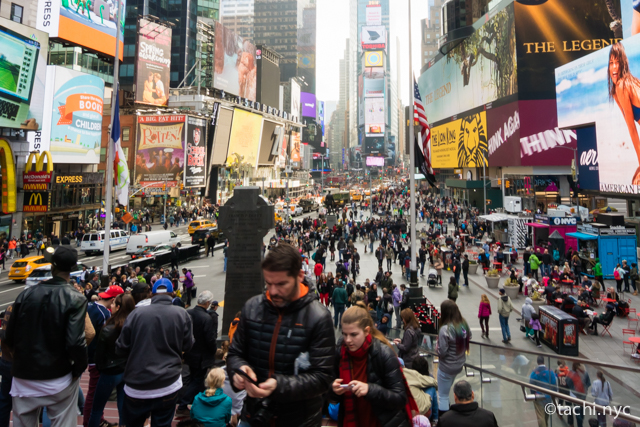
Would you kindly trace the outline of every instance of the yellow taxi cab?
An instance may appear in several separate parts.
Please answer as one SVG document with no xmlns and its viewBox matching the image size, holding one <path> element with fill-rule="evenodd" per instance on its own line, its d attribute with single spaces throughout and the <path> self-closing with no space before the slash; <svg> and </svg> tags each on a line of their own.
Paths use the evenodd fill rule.
<svg viewBox="0 0 640 427">
<path fill-rule="evenodd" d="M 281 215 L 276 211 L 274 213 L 274 219 L 276 223 L 282 221 L 283 219 Z"/>
<path fill-rule="evenodd" d="M 34 269 L 51 264 L 45 260 L 43 256 L 33 256 L 31 257 L 17 259 L 12 265 L 8 277 L 11 280 L 18 282 L 26 280 Z"/>
<path fill-rule="evenodd" d="M 206 219 L 202 219 L 200 220 L 196 220 L 189 223 L 188 230 L 188 234 L 190 235 L 194 234 L 196 230 L 203 228 L 217 227 L 217 222 L 215 221 L 211 221 Z"/>
<path fill-rule="evenodd" d="M 352 190 L 351 193 L 351 200 L 354 201 L 362 201 L 362 193 L 357 190 Z"/>
</svg>

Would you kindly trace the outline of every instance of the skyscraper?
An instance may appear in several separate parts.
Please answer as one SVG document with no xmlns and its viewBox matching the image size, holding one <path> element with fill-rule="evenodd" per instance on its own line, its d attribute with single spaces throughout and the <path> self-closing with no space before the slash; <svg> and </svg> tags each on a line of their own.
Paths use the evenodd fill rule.
<svg viewBox="0 0 640 427">
<path fill-rule="evenodd" d="M 254 39 L 254 0 L 221 0 L 220 9 L 220 19 L 223 25 L 229 29 L 233 30 L 237 34 L 244 38 Z"/>
</svg>

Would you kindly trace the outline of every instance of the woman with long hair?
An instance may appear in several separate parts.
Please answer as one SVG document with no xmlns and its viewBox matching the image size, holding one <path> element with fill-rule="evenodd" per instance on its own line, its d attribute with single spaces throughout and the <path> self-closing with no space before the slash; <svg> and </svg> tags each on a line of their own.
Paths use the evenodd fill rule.
<svg viewBox="0 0 640 427">
<path fill-rule="evenodd" d="M 404 334 L 402 339 L 393 339 L 399 351 L 399 357 L 403 359 L 406 368 L 411 369 L 413 361 L 419 354 L 419 342 L 420 326 L 413 312 L 410 308 L 405 308 L 400 314 L 404 327 Z"/>
<path fill-rule="evenodd" d="M 640 123 L 640 80 L 631 74 L 629 67 L 629 63 L 623 44 L 619 42 L 612 45 L 609 56 L 608 77 L 609 98 L 615 100 L 622 113 L 630 134 L 631 140 L 640 164 L 640 139 L 636 125 L 636 123 Z M 634 173 L 632 181 L 632 185 L 640 185 L 640 166 Z"/>
<path fill-rule="evenodd" d="M 116 356 L 116 342 L 119 337 L 126 319 L 135 308 L 134 298 L 129 294 L 120 294 L 114 300 L 111 307 L 112 315 L 101 329 L 95 353 L 95 363 L 100 375 L 96 388 L 88 427 L 99 427 L 107 401 L 115 386 L 117 393 L 117 405 L 120 418 L 119 425 L 123 425 L 124 382 L 123 377 L 127 359 Z"/>
<path fill-rule="evenodd" d="M 439 358 L 439 367 L 437 376 L 438 386 L 438 395 L 440 415 L 449 410 L 449 398 L 450 390 L 457 375 L 461 372 L 466 359 L 466 353 L 470 348 L 471 331 L 467 322 L 462 316 L 460 311 L 456 303 L 450 300 L 445 300 L 441 305 L 441 317 L 439 334 L 437 344 L 437 351 Z"/>
<path fill-rule="evenodd" d="M 608 407 L 613 397 L 612 391 L 610 383 L 606 380 L 602 371 L 598 369 L 597 374 L 597 379 L 593 382 L 591 394 L 595 399 L 595 403 L 604 407 Z M 598 412 L 597 417 L 600 427 L 606 427 L 607 421 L 606 414 Z"/>
<path fill-rule="evenodd" d="M 337 347 L 334 369 L 336 378 L 332 385 L 331 401 L 340 402 L 338 421 L 342 427 L 397 427 L 410 427 L 412 415 L 407 409 L 407 403 L 412 399 L 408 393 L 398 358 L 382 333 L 376 329 L 367 310 L 354 305 L 342 315 L 342 338 Z"/>
<path fill-rule="evenodd" d="M 489 337 L 489 328 L 488 323 L 490 315 L 492 314 L 490 302 L 486 294 L 482 294 L 480 303 L 479 308 L 479 312 L 478 316 L 482 332 L 482 337 Z"/>
</svg>

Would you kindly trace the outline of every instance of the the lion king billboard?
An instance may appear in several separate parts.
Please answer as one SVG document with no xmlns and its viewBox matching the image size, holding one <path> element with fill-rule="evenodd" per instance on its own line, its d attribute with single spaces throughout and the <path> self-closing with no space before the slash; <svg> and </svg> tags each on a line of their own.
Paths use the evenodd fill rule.
<svg viewBox="0 0 640 427">
<path fill-rule="evenodd" d="M 487 166 L 487 155 L 488 151 L 486 111 L 481 111 L 436 127 L 432 129 L 431 142 L 431 150 L 433 168 L 483 167 L 483 165 Z"/>
</svg>

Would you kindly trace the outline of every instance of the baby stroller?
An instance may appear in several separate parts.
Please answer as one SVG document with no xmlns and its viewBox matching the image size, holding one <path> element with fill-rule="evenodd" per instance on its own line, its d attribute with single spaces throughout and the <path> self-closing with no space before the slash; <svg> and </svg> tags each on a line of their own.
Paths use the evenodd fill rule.
<svg viewBox="0 0 640 427">
<path fill-rule="evenodd" d="M 437 270 L 433 268 L 430 268 L 428 274 L 428 285 L 429 287 L 436 286 L 438 285 L 438 281 Z"/>
</svg>

